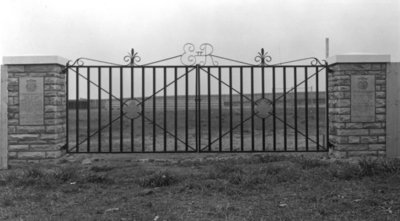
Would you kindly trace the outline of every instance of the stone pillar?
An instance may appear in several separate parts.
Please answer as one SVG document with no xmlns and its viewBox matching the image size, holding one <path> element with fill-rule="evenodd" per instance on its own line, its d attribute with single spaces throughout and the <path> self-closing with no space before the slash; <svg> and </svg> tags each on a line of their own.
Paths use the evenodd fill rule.
<svg viewBox="0 0 400 221">
<path fill-rule="evenodd" d="M 35 160 L 60 157 L 63 153 L 63 148 L 66 142 L 66 79 L 63 70 L 68 60 L 57 56 L 17 56 L 15 57 L 3 57 L 3 63 L 6 68 L 6 73 L 8 77 L 8 155 L 9 159 Z"/>
<path fill-rule="evenodd" d="M 328 61 L 331 71 L 328 76 L 329 104 L 329 139 L 332 146 L 332 152 L 334 156 L 339 157 L 368 156 L 381 156 L 385 155 L 386 149 L 386 74 L 387 64 L 390 60 L 390 55 L 352 55 L 339 55 L 328 58 Z"/>
<path fill-rule="evenodd" d="M 8 131 L 7 106 L 8 97 L 7 88 L 7 71 L 6 66 L 1 65 L 0 80 L 0 169 L 7 169 L 8 167 L 8 141 L 7 137 L 8 135 Z"/>
</svg>

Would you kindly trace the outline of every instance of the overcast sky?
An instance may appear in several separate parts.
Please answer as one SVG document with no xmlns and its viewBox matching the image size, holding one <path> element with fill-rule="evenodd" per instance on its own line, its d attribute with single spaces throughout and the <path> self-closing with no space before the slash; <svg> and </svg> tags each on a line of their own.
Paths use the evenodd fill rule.
<svg viewBox="0 0 400 221">
<path fill-rule="evenodd" d="M 0 5 L 0 34 L 0 56 L 35 54 L 44 54 L 59 55 L 69 59 L 75 59 L 79 57 L 87 57 L 120 63 L 124 63 L 123 58 L 132 47 L 139 53 L 144 63 L 183 53 L 181 48 L 187 41 L 198 45 L 205 42 L 213 44 L 215 54 L 254 63 L 254 58 L 262 46 L 272 57 L 274 63 L 294 59 L 312 56 L 324 59 L 325 55 L 325 36 L 330 38 L 330 55 L 354 52 L 388 54 L 392 55 L 392 61 L 400 61 L 400 0 L 281 0 L 277 1 L 255 0 L 175 0 L 171 1 L 159 0 L 124 1 L 120 0 L 104 1 L 90 1 L 76 0 L 72 1 L 38 0 L 1 0 Z"/>
</svg>

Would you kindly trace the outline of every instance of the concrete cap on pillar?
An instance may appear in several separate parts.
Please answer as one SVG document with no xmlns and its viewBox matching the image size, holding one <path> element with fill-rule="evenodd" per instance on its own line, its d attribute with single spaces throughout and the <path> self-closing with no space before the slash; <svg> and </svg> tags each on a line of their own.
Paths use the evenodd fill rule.
<svg viewBox="0 0 400 221">
<path fill-rule="evenodd" d="M 331 65 L 337 63 L 386 63 L 390 62 L 390 55 L 386 54 L 375 54 L 355 53 L 348 53 L 350 54 L 345 54 L 332 56 L 327 59 L 328 64 Z"/>
<path fill-rule="evenodd" d="M 23 65 L 42 64 L 56 64 L 65 66 L 67 64 L 68 60 L 66 58 L 54 55 L 34 55 L 30 56 L 4 56 L 3 59 L 3 65 Z"/>
</svg>

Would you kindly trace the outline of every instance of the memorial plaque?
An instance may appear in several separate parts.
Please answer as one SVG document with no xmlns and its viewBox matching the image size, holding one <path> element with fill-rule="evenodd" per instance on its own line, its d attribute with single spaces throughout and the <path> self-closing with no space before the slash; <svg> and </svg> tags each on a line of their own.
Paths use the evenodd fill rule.
<svg viewBox="0 0 400 221">
<path fill-rule="evenodd" d="M 351 122 L 374 122 L 375 120 L 375 75 L 355 75 L 351 77 Z"/>
<path fill-rule="evenodd" d="M 43 89 L 44 91 L 43 78 L 41 77 L 21 77 L 19 80 L 19 94 L 20 106 L 19 111 L 20 121 L 20 125 L 44 125 L 44 94 Z"/>
</svg>

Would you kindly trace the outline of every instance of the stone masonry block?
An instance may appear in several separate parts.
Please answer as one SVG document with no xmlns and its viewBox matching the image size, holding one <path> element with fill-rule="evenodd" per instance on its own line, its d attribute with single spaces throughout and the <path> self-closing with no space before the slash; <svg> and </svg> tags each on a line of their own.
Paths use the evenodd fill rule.
<svg viewBox="0 0 400 221">
<path fill-rule="evenodd" d="M 17 126 L 16 128 L 16 132 L 20 134 L 39 134 L 45 132 L 45 126 Z"/>
<path fill-rule="evenodd" d="M 339 129 L 344 128 L 346 128 L 346 123 L 333 122 L 329 125 L 331 126 Z"/>
<path fill-rule="evenodd" d="M 57 118 L 53 119 L 45 119 L 45 125 L 51 125 L 62 124 L 66 123 L 66 119 L 62 118 Z"/>
<path fill-rule="evenodd" d="M 63 125 L 53 125 L 51 126 L 46 126 L 46 133 L 60 133 L 65 131 L 65 126 Z"/>
<path fill-rule="evenodd" d="M 50 159 L 54 159 L 59 158 L 63 155 L 64 152 L 60 150 L 58 151 L 47 151 L 46 154 L 46 158 Z"/>
<path fill-rule="evenodd" d="M 350 92 L 329 92 L 329 99 L 350 99 L 351 97 L 351 96 Z"/>
<path fill-rule="evenodd" d="M 44 88 L 45 91 L 59 91 L 64 90 L 65 87 L 62 85 L 45 85 Z"/>
<path fill-rule="evenodd" d="M 56 151 L 61 149 L 60 146 L 53 144 L 32 144 L 31 146 L 31 150 L 34 151 Z"/>
<path fill-rule="evenodd" d="M 386 92 L 384 91 L 376 91 L 376 98 L 386 99 Z"/>
<path fill-rule="evenodd" d="M 57 84 L 61 85 L 64 85 L 65 81 L 63 78 L 55 77 L 45 77 L 45 79 L 44 83 L 49 85 L 54 84 L 59 85 Z"/>
<path fill-rule="evenodd" d="M 376 99 L 376 107 L 381 108 L 386 106 L 386 99 Z"/>
<path fill-rule="evenodd" d="M 355 144 L 361 143 L 360 142 L 360 137 L 358 136 L 349 136 L 348 139 L 348 143 Z"/>
<path fill-rule="evenodd" d="M 25 70 L 25 66 L 19 65 L 8 65 L 7 68 L 8 73 L 24 72 Z"/>
<path fill-rule="evenodd" d="M 28 65 L 26 66 L 25 67 L 25 72 L 60 72 L 62 71 L 62 67 L 58 65 Z"/>
<path fill-rule="evenodd" d="M 46 155 L 45 152 L 18 152 L 17 157 L 19 159 L 41 159 L 45 158 Z"/>
<path fill-rule="evenodd" d="M 384 69 L 386 65 L 384 64 L 371 64 L 371 70 L 380 70 Z"/>
<path fill-rule="evenodd" d="M 37 141 L 39 137 L 39 134 L 10 134 L 9 137 L 10 140 L 23 141 Z"/>
<path fill-rule="evenodd" d="M 343 114 L 347 115 L 351 113 L 350 111 L 352 110 L 349 108 L 329 108 L 329 114 L 336 114 L 343 115 Z"/>
<path fill-rule="evenodd" d="M 25 145 L 9 145 L 9 146 L 8 150 L 11 151 L 25 151 L 29 149 L 29 145 L 23 144 Z"/>
<path fill-rule="evenodd" d="M 386 146 L 385 148 L 385 144 L 369 144 L 368 146 L 370 147 L 367 149 L 376 151 L 381 150 L 385 150 Z"/>
<path fill-rule="evenodd" d="M 376 113 L 379 114 L 385 114 L 386 112 L 386 108 L 376 108 Z"/>
<path fill-rule="evenodd" d="M 361 143 L 366 143 L 370 144 L 373 143 L 377 143 L 378 141 L 378 137 L 376 136 L 361 136 Z"/>
<path fill-rule="evenodd" d="M 349 115 L 330 115 L 329 118 L 331 121 L 332 122 L 350 122 L 351 118 L 351 116 Z"/>
<path fill-rule="evenodd" d="M 333 100 L 328 102 L 332 102 L 329 104 L 333 104 L 331 105 L 333 108 L 342 107 L 350 107 L 351 103 L 350 99 L 342 99 L 338 100 Z"/>
<path fill-rule="evenodd" d="M 386 133 L 385 134 L 385 129 L 370 129 L 370 134 L 373 135 L 385 135 Z"/>
<path fill-rule="evenodd" d="M 58 106 L 52 105 L 45 105 L 45 110 L 44 108 L 45 113 L 54 112 L 58 111 Z"/>
<path fill-rule="evenodd" d="M 343 136 L 330 136 L 329 140 L 335 144 L 339 144 L 348 143 L 348 141 L 347 137 Z"/>
<path fill-rule="evenodd" d="M 378 129 L 384 127 L 382 124 L 383 123 L 363 123 L 363 128 L 368 129 Z"/>
<path fill-rule="evenodd" d="M 364 128 L 364 127 L 363 123 L 346 123 L 346 127 L 344 128 L 351 129 L 360 129 Z"/>
<path fill-rule="evenodd" d="M 337 132 L 338 135 L 346 136 L 359 135 L 369 135 L 369 130 L 367 129 L 338 129 Z"/>
<path fill-rule="evenodd" d="M 29 73 L 29 76 L 32 77 L 46 77 L 48 74 L 44 72 L 37 72 L 35 73 Z"/>
<path fill-rule="evenodd" d="M 381 122 L 385 122 L 386 120 L 386 115 L 384 114 L 376 114 L 376 121 Z"/>
<path fill-rule="evenodd" d="M 335 150 L 344 151 L 344 150 L 349 151 L 349 150 L 358 151 L 368 150 L 368 144 L 341 144 L 343 145 L 339 145 L 335 147 Z"/>
<path fill-rule="evenodd" d="M 379 85 L 386 85 L 386 80 L 376 80 L 376 84 Z"/>
</svg>

